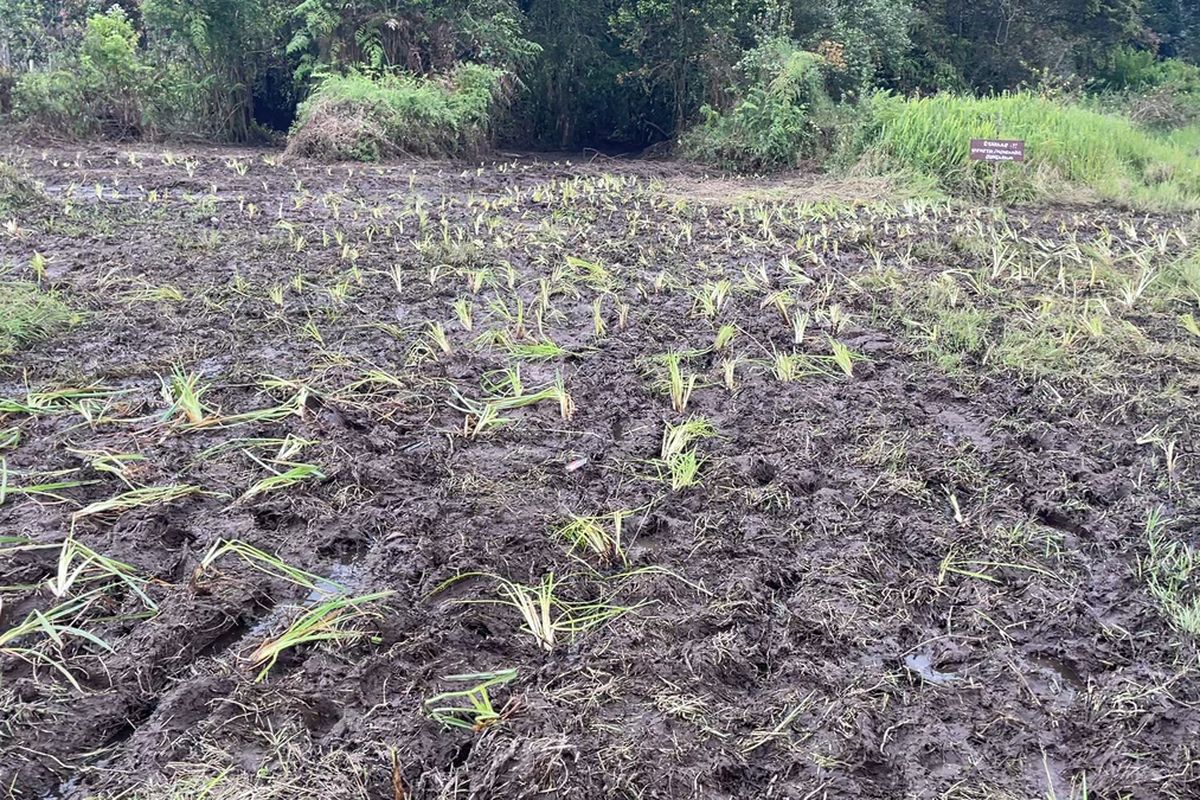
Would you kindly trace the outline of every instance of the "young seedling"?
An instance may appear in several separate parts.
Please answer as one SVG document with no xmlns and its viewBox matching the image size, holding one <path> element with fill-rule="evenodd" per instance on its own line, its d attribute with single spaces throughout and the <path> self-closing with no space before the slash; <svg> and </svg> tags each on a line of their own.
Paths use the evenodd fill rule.
<svg viewBox="0 0 1200 800">
<path fill-rule="evenodd" d="M 794 314 L 791 321 L 793 332 L 793 345 L 798 346 L 803 342 L 809 322 L 809 315 L 806 313 Z"/>
<path fill-rule="evenodd" d="M 688 402 L 697 380 L 697 376 L 693 374 L 685 378 L 683 374 L 681 365 L 683 356 L 678 352 L 672 351 L 664 356 L 668 377 L 668 389 L 673 408 L 677 413 L 682 413 L 686 410 Z"/>
<path fill-rule="evenodd" d="M 853 376 L 853 362 L 861 357 L 856 354 L 845 345 L 839 341 L 830 337 L 829 342 L 832 352 L 832 358 L 834 362 L 848 378 Z"/>
<path fill-rule="evenodd" d="M 263 681 L 282 655 L 289 650 L 308 644 L 323 642 L 338 642 L 344 644 L 364 639 L 379 641 L 353 624 L 369 618 L 381 618 L 381 613 L 366 608 L 392 595 L 393 591 L 382 591 L 356 597 L 337 597 L 320 602 L 308 608 L 279 636 L 266 640 L 249 654 L 248 661 L 252 667 L 261 667 L 255 681 Z"/>
<path fill-rule="evenodd" d="M 737 392 L 737 379 L 736 375 L 737 369 L 742 360 L 737 357 L 729 357 L 721 360 L 720 365 L 723 383 L 728 391 L 732 393 Z"/>
<path fill-rule="evenodd" d="M 574 401 L 567 389 L 560 373 L 553 384 L 535 392 L 529 393 L 518 393 L 508 396 L 477 400 L 466 398 L 456 389 L 452 389 L 458 403 L 451 406 L 467 415 L 464 421 L 464 434 L 469 438 L 476 438 L 483 434 L 512 423 L 513 419 L 502 416 L 503 412 L 531 406 L 547 401 L 554 401 L 558 403 L 561 417 L 565 420 L 570 419 L 575 410 Z M 515 390 L 523 390 L 518 371 L 510 373 L 508 388 Z"/>
<path fill-rule="evenodd" d="M 604 318 L 602 306 L 603 296 L 598 296 L 593 300 L 592 307 L 593 331 L 594 336 L 598 338 L 604 337 L 607 332 L 607 324 Z"/>
<path fill-rule="evenodd" d="M 699 471 L 703 461 L 693 445 L 695 441 L 715 435 L 715 430 L 704 418 L 692 418 L 678 425 L 667 424 L 664 432 L 658 465 L 661 473 L 665 470 L 670 479 L 672 489 L 677 491 L 697 484 Z"/>
<path fill-rule="evenodd" d="M 693 292 L 693 310 L 701 316 L 707 319 L 711 319 L 717 316 L 727 302 L 732 286 L 730 280 L 724 279 L 713 283 L 707 283 Z"/>
<path fill-rule="evenodd" d="M 628 322 L 628 317 L 630 308 L 629 304 L 614 297 L 614 302 L 617 312 L 617 321 L 618 329 L 623 331 L 627 328 Z"/>
<path fill-rule="evenodd" d="M 605 516 L 571 516 L 569 521 L 556 530 L 555 534 L 570 544 L 571 552 L 582 550 L 592 553 L 604 564 L 610 564 L 618 560 L 627 563 L 622 544 L 622 530 L 624 520 L 634 512 L 628 511 L 617 511 Z"/>
<path fill-rule="evenodd" d="M 0 653 L 18 658 L 34 666 L 47 666 L 58 672 L 79 692 L 81 687 L 68 668 L 61 651 L 69 638 L 74 637 L 84 640 L 107 652 L 114 652 L 113 648 L 104 640 L 82 627 L 82 616 L 102 595 L 97 589 L 93 591 L 66 601 L 46 611 L 32 610 L 22 621 L 6 631 L 0 632 Z M 58 655 L 48 653 L 43 646 L 23 644 L 25 639 L 43 635 L 46 640 L 58 650 Z"/>
<path fill-rule="evenodd" d="M 44 283 L 47 272 L 47 263 L 45 257 L 39 252 L 35 251 L 30 262 L 30 267 L 35 279 L 39 283 Z"/>
<path fill-rule="evenodd" d="M 781 382 L 793 382 L 803 377 L 815 375 L 828 375 L 827 371 L 820 366 L 814 359 L 802 353 L 775 351 L 771 361 L 771 367 L 774 377 Z"/>
<path fill-rule="evenodd" d="M 226 555 L 237 556 L 253 569 L 273 577 L 281 578 L 309 590 L 332 596 L 346 595 L 346 587 L 333 581 L 289 565 L 278 557 L 238 539 L 223 540 L 217 539 L 209 549 L 201 560 L 192 576 L 193 585 L 197 584 L 203 573 L 209 569 L 221 558 Z"/>
<path fill-rule="evenodd" d="M 617 606 L 604 601 L 586 602 L 572 602 L 561 599 L 555 592 L 556 584 L 554 573 L 548 573 L 537 585 L 530 587 L 500 578 L 500 599 L 493 602 L 516 609 L 520 615 L 524 625 L 523 629 L 532 636 L 542 649 L 551 652 L 563 637 L 570 638 L 599 626 L 638 607 Z"/>
<path fill-rule="evenodd" d="M 1172 484 L 1179 478 L 1180 455 L 1177 451 L 1177 440 L 1170 437 L 1168 432 L 1154 428 L 1137 438 L 1136 443 L 1140 445 L 1153 445 L 1161 455 L 1161 461 L 1166 473 L 1167 483 Z"/>
<path fill-rule="evenodd" d="M 510 355 L 516 358 L 534 361 L 544 361 L 562 358 L 569 355 L 569 352 L 548 338 L 544 338 L 539 341 L 533 342 L 516 341 L 505 333 L 496 342 Z"/>
<path fill-rule="evenodd" d="M 10 471 L 5 458 L 0 457 L 0 507 L 5 504 L 9 495 L 17 495 L 34 498 L 39 501 L 65 503 L 71 501 L 57 493 L 65 489 L 75 488 L 93 484 L 98 481 L 63 480 L 43 482 L 17 486 L 13 484 L 13 477 L 30 477 L 30 475 L 24 475 Z M 39 479 L 58 477 L 75 473 L 77 470 L 66 470 L 47 473 L 36 473 Z"/>
<path fill-rule="evenodd" d="M 761 308 L 774 307 L 786 323 L 791 324 L 791 318 L 790 311 L 791 307 L 795 305 L 796 301 L 791 292 L 784 290 L 780 290 L 770 294 L 762 301 Z"/>
<path fill-rule="evenodd" d="M 498 710 L 493 705 L 490 689 L 509 683 L 517 677 L 517 670 L 509 669 L 492 672 L 443 676 L 442 681 L 457 683 L 473 683 L 469 688 L 441 693 L 426 700 L 424 704 L 431 718 L 446 727 L 461 728 L 479 732 L 500 722 L 510 715 L 516 704 L 511 700 Z"/>
<path fill-rule="evenodd" d="M 124 585 L 137 596 L 148 609 L 156 610 L 157 606 L 142 588 L 148 582 L 137 576 L 136 571 L 132 566 L 105 556 L 86 546 L 71 535 L 61 545 L 57 570 L 54 577 L 45 582 L 54 597 L 61 599 L 68 597 L 77 585 L 101 583 L 100 592 L 118 583 Z"/>
<path fill-rule="evenodd" d="M 163 397 L 169 405 L 164 415 L 164 421 L 180 420 L 188 425 L 197 426 L 204 424 L 215 411 L 204 403 L 204 398 L 212 386 L 201 383 L 202 377 L 197 372 L 185 372 L 177 363 L 168 377 L 160 377 Z"/>
<path fill-rule="evenodd" d="M 1192 313 L 1186 313 L 1179 317 L 1180 325 L 1190 334 L 1196 337 L 1200 337 L 1200 323 Z"/>
<path fill-rule="evenodd" d="M 24 400 L 0 398 L 0 414 L 22 414 L 33 416 L 71 412 L 78 413 L 88 421 L 93 423 L 99 419 L 107 405 L 124 392 L 97 386 L 79 388 L 72 387 L 49 390 L 27 392 Z"/>
<path fill-rule="evenodd" d="M 287 469 L 280 471 L 256 458 L 251 455 L 259 464 L 274 473 L 254 483 L 237 501 L 242 502 L 263 494 L 280 490 L 308 480 L 321 479 L 325 477 L 316 465 L 305 463 L 282 463 Z"/>
<path fill-rule="evenodd" d="M 515 398 L 524 395 L 525 389 L 521 374 L 521 368 L 519 363 L 513 367 L 503 369 L 493 373 L 484 374 L 483 385 L 485 394 L 492 397 L 508 397 Z"/>
<path fill-rule="evenodd" d="M 447 355 L 451 354 L 453 350 L 443 326 L 439 323 L 431 323 L 427 330 L 427 337 L 440 353 Z"/>
<path fill-rule="evenodd" d="M 453 308 L 462 328 L 469 332 L 473 330 L 473 305 L 470 299 L 466 298 L 459 298 L 453 302 Z"/>
<path fill-rule="evenodd" d="M 578 281 L 598 290 L 610 290 L 614 288 L 616 283 L 610 271 L 599 263 L 568 255 L 565 259 L 568 270 L 566 277 L 570 280 Z"/>
<path fill-rule="evenodd" d="M 90 450 L 67 448 L 68 451 L 86 461 L 93 470 L 115 476 L 120 480 L 130 489 L 136 488 L 133 478 L 137 472 L 139 465 L 146 463 L 146 458 L 139 454 L 116 453 L 100 450 Z"/>
<path fill-rule="evenodd" d="M 1155 508 L 1148 514 L 1145 526 L 1147 553 L 1138 563 L 1138 575 L 1146 583 L 1149 593 L 1158 603 L 1163 613 L 1176 628 L 1193 636 L 1200 636 L 1200 592 L 1195 591 L 1196 579 L 1200 574 L 1200 551 L 1185 542 L 1169 537 L 1161 508 Z"/>
</svg>

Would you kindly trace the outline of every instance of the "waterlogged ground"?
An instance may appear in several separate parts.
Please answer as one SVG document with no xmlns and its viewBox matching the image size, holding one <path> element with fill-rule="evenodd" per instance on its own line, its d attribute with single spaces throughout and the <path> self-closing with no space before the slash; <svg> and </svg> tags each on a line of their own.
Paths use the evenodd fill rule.
<svg viewBox="0 0 1200 800">
<path fill-rule="evenodd" d="M 849 198 L 880 187 L 715 179 L 671 165 L 508 161 L 477 168 L 432 163 L 347 167 L 281 163 L 267 152 L 95 149 L 10 152 L 49 195 L 0 230 L 0 269 L 79 312 L 77 321 L 0 358 L 0 585 L 0 785 L 14 798 L 1186 798 L 1200 786 L 1200 628 L 1196 435 L 1200 414 L 1200 228 L 1194 218 L 1093 207 L 1010 209 Z"/>
</svg>

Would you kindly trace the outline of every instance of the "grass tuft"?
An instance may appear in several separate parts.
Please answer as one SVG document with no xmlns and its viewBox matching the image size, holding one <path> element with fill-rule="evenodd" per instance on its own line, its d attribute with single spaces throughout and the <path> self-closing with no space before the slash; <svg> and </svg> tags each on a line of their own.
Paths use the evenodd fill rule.
<svg viewBox="0 0 1200 800">
<path fill-rule="evenodd" d="M 78 322 L 81 316 L 74 312 L 53 293 L 39 288 L 36 284 L 23 282 L 0 282 L 0 355 L 12 352 L 21 344 L 47 338 L 57 331 L 68 327 Z"/>
</svg>

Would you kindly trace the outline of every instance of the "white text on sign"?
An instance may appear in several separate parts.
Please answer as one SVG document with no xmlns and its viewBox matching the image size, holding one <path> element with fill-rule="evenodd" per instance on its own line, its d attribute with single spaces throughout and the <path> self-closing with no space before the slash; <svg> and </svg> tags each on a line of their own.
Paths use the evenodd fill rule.
<svg viewBox="0 0 1200 800">
<path fill-rule="evenodd" d="M 977 161 L 1002 162 L 1023 162 L 1025 158 L 1025 140 L 979 139 L 972 139 L 970 145 L 970 160 Z"/>
</svg>

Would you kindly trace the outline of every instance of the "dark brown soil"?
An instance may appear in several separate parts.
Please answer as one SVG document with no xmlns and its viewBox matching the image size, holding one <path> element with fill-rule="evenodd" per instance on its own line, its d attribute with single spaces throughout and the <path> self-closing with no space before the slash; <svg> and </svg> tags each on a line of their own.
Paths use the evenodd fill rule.
<svg viewBox="0 0 1200 800">
<path fill-rule="evenodd" d="M 91 425 L 77 413 L 0 415 L 0 428 L 20 427 L 20 444 L 0 452 L 15 476 L 66 470 L 89 484 L 59 492 L 68 502 L 10 494 L 0 508 L 0 532 L 46 544 L 64 540 L 77 508 L 127 490 L 116 477 L 91 469 L 79 449 L 141 454 L 140 485 L 195 484 L 206 491 L 165 506 L 79 520 L 75 537 L 146 576 L 159 613 L 146 619 L 131 591 L 114 591 L 108 616 L 82 621 L 113 647 L 112 654 L 76 637 L 61 650 L 82 690 L 51 669 L 0 653 L 0 782 L 11 797 L 521 798 L 1171 798 L 1200 797 L 1200 687 L 1196 644 L 1146 588 L 1147 516 L 1159 507 L 1177 539 L 1196 538 L 1197 347 L 1175 320 L 1184 309 L 1166 293 L 1114 314 L 1141 336 L 1089 344 L 1054 368 L 1000 361 L 996 350 L 965 348 L 955 369 L 933 359 L 910 323 L 915 292 L 987 272 L 992 256 L 967 240 L 996 222 L 992 211 L 968 206 L 794 205 L 788 183 L 713 180 L 674 164 L 504 162 L 479 168 L 430 163 L 346 167 L 269 163 L 254 151 L 193 150 L 194 172 L 145 150 L 10 151 L 56 203 L 18 217 L 18 233 L 0 231 L 0 268 L 25 280 L 34 250 L 47 257 L 47 283 L 87 315 L 81 324 L 1 358 L 0 397 L 23 398 L 29 389 L 99 385 L 124 390 Z M 526 387 L 542 388 L 560 371 L 578 410 L 566 421 L 550 403 L 511 412 L 515 425 L 470 439 L 452 390 L 478 398 L 486 375 L 517 362 L 500 348 L 472 345 L 483 331 L 511 327 L 489 303 L 523 298 L 531 332 L 539 288 L 570 255 L 604 265 L 616 283 L 600 307 L 609 330 L 596 337 L 588 281 L 557 282 L 544 333 L 570 353 L 521 366 Z M 293 649 L 258 683 L 246 655 L 282 628 L 309 592 L 230 557 L 193 582 L 198 559 L 218 539 L 240 539 L 359 593 L 394 591 L 365 624 L 375 640 Z M 1180 256 L 1192 219 L 1083 207 L 1008 210 L 1003 217 L 1010 244 L 1111 241 L 1119 251 L 1164 235 L 1163 264 Z M 459 601 L 497 598 L 495 575 L 531 585 L 553 571 L 568 600 L 607 598 L 638 609 L 544 652 L 509 607 Z M 164 423 L 160 379 L 178 364 L 213 385 L 208 403 L 228 415 L 278 403 L 256 383 L 270 374 L 312 387 L 301 413 L 273 422 L 183 432 Z M 710 348 L 716 325 L 695 311 L 694 291 L 725 277 L 734 287 L 716 322 L 739 326 L 737 392 L 722 386 L 718 354 L 694 353 L 686 368 L 702 377 L 683 415 L 654 383 L 656 355 Z M 786 286 L 786 258 L 813 281 L 794 295 L 813 319 L 800 351 L 822 357 L 832 336 L 864 356 L 853 372 L 776 381 L 770 354 L 792 349 L 792 331 L 763 297 Z M 443 676 L 511 668 L 519 677 L 494 693 L 509 713 L 482 732 L 443 728 L 424 713 L 423 700 L 451 687 Z M 297 459 L 319 465 L 323 478 L 243 501 L 234 499 L 267 473 L 238 448 L 196 458 L 222 441 L 291 435 L 315 441 Z M 41 584 L 55 574 L 56 549 L 1 552 L 3 598 L 0 632 L 55 601 Z M 663 425 L 703 415 L 719 434 L 702 443 L 701 485 L 675 492 L 655 476 Z M 625 510 L 626 570 L 568 550 L 552 533 L 567 517 Z M 1053 267 L 1038 281 L 1011 282 L 988 310 L 988 341 L 1002 341 L 1015 313 L 1050 296 L 1078 300 Z M 428 322 L 444 325 L 454 352 L 421 357 Z M 474 296 L 474 331 L 463 331 L 450 304 Z M 495 279 L 472 296 L 467 271 L 482 267 Z M 397 377 L 396 383 L 354 386 L 372 369 Z M 1143 438 L 1153 430 L 1173 444 L 1174 461 Z M 901 280 L 881 283 L 879 257 Z"/>
</svg>

